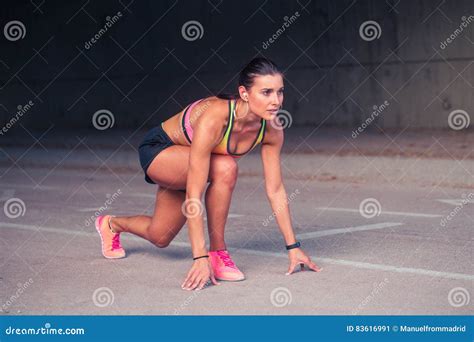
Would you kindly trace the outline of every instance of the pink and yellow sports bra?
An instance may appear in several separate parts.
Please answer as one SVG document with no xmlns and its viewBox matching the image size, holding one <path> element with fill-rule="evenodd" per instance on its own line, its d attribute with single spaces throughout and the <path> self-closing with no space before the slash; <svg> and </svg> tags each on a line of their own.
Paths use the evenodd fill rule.
<svg viewBox="0 0 474 342">
<path fill-rule="evenodd" d="M 266 122 L 262 117 L 261 122 L 261 126 L 258 134 L 252 145 L 249 150 L 244 153 L 239 154 L 230 152 L 229 145 L 231 135 L 234 121 L 234 112 L 236 104 L 236 100 L 229 100 L 229 118 L 227 126 L 223 137 L 220 142 L 212 151 L 212 153 L 227 155 L 230 155 L 235 158 L 238 158 L 248 153 L 263 140 L 265 134 L 265 130 Z M 181 123 L 184 134 L 188 142 L 191 144 L 193 136 L 193 129 L 190 122 L 190 115 L 193 108 L 200 102 L 205 99 L 200 99 L 187 107 L 184 112 Z"/>
</svg>

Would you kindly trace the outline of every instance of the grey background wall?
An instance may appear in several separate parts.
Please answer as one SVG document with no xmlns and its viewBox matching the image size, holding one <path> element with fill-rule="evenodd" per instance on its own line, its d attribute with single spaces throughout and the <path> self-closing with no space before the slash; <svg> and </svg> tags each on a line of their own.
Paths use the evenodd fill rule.
<svg viewBox="0 0 474 342">
<path fill-rule="evenodd" d="M 24 25 L 24 38 L 16 40 L 8 39 L 5 31 L 0 37 L 0 118 L 2 126 L 14 116 L 19 107 L 31 101 L 35 104 L 21 119 L 21 124 L 33 128 L 48 127 L 52 122 L 58 127 L 80 128 L 92 126 L 91 116 L 100 108 L 113 112 L 116 128 L 152 127 L 181 109 L 194 99 L 236 89 L 238 71 L 252 58 L 259 55 L 273 59 L 285 72 L 285 109 L 291 113 L 294 125 L 331 125 L 356 127 L 369 117 L 373 107 L 387 101 L 390 105 L 375 119 L 381 128 L 448 128 L 448 114 L 456 109 L 465 110 L 472 119 L 474 111 L 473 89 L 474 79 L 474 17 L 443 49 L 440 45 L 474 14 L 474 4 L 471 0 L 445 1 L 308 1 L 137 1 L 10 1 L 2 4 L 1 29 L 15 19 Z M 202 26 L 201 37 L 195 40 L 184 39 L 182 25 L 194 19 Z M 358 29 L 367 21 L 375 21 L 380 27 L 378 39 L 363 39 Z M 122 14 L 105 33 L 99 33 L 109 18 L 118 13 Z M 94 44 L 89 41 L 96 35 L 100 36 Z"/>
</svg>

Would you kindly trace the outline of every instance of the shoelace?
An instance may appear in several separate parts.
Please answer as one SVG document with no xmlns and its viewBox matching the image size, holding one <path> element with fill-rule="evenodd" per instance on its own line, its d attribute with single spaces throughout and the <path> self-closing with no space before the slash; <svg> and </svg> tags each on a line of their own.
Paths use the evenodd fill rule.
<svg viewBox="0 0 474 342">
<path fill-rule="evenodd" d="M 120 234 L 116 233 L 112 239 L 112 250 L 118 249 L 122 248 L 120 242 Z"/>
<path fill-rule="evenodd" d="M 236 268 L 235 264 L 232 260 L 229 255 L 226 251 L 218 251 L 217 253 L 220 258 L 224 263 L 225 266 L 233 268 Z"/>
</svg>

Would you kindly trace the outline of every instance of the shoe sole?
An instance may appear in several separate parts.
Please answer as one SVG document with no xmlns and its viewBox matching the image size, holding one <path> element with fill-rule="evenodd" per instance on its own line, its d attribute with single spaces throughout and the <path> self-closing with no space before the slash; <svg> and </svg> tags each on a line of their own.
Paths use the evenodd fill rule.
<svg viewBox="0 0 474 342">
<path fill-rule="evenodd" d="M 245 277 L 241 279 L 226 279 L 215 277 L 216 280 L 230 282 L 239 282 L 245 280 L 247 279 Z"/>
<path fill-rule="evenodd" d="M 101 241 L 101 251 L 104 258 L 111 259 L 117 259 L 124 258 L 126 255 L 114 257 L 106 256 L 103 251 L 103 244 L 104 244 L 102 235 L 100 229 L 100 225 L 99 227 L 98 222 L 100 217 L 98 217 L 95 221 L 95 227 L 100 237 Z"/>
</svg>

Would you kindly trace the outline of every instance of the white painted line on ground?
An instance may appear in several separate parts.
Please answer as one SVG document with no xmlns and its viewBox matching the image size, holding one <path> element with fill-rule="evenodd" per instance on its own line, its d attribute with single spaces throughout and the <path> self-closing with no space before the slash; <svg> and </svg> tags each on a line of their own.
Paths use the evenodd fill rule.
<svg viewBox="0 0 474 342">
<path fill-rule="evenodd" d="M 98 207 L 94 208 L 83 208 L 75 209 L 76 212 L 100 212 L 100 208 Z M 236 218 L 244 216 L 244 215 L 228 213 L 228 218 Z M 110 206 L 106 209 L 109 210 L 114 210 L 114 207 Z M 207 218 L 206 216 L 202 219 L 207 220 Z"/>
<path fill-rule="evenodd" d="M 100 210 L 100 208 L 98 207 L 94 208 L 81 208 L 75 210 L 78 212 L 95 212 Z M 114 208 L 110 206 L 106 209 L 109 210 Z"/>
<path fill-rule="evenodd" d="M 0 183 L 0 187 L 14 188 L 18 188 L 25 189 L 34 190 L 35 186 L 33 185 L 18 184 L 6 183 Z M 37 187 L 37 189 L 44 190 L 64 190 L 64 188 L 57 186 L 47 186 L 41 185 Z"/>
<path fill-rule="evenodd" d="M 26 189 L 31 190 L 35 190 L 35 185 L 16 184 L 8 183 L 0 183 L 0 187 L 3 188 L 5 187 L 10 188 Z M 36 188 L 42 190 L 44 190 L 60 191 L 62 192 L 66 189 L 65 188 L 60 186 L 47 186 L 41 185 Z M 140 193 L 132 193 L 126 195 L 130 196 L 139 197 L 151 198 L 155 199 L 156 195 L 154 194 Z M 70 188 L 74 189 L 81 184 L 75 184 Z M 85 191 L 82 189 L 80 189 L 80 191 Z"/>
<path fill-rule="evenodd" d="M 22 188 L 32 190 L 34 190 L 34 186 L 30 186 L 22 184 L 0 184 L 0 187 L 7 187 L 11 188 L 3 191 L 3 194 L 0 200 L 6 200 L 14 196 L 15 190 L 10 189 L 13 187 L 16 188 Z M 155 200 L 156 196 L 155 194 L 141 193 L 125 193 L 121 196 L 125 197 L 130 196 L 143 198 L 147 198 Z M 60 187 L 52 186 L 39 186 L 38 188 L 41 190 L 57 190 L 64 191 L 64 188 Z M 81 212 L 94 212 L 99 211 L 99 207 L 95 208 L 79 208 L 74 211 Z M 227 218 L 235 218 L 245 216 L 238 214 L 229 214 Z M 81 188 L 78 192 L 84 191 Z M 109 210 L 114 207 L 108 207 Z"/>
<path fill-rule="evenodd" d="M 244 216 L 244 215 L 237 214 L 233 214 L 229 213 L 228 216 L 228 218 L 236 218 Z M 207 217 L 205 215 L 203 219 L 205 221 L 207 221 Z"/>
<path fill-rule="evenodd" d="M 403 267 L 354 261 L 310 256 L 317 263 L 325 263 L 352 267 L 366 269 L 383 271 L 418 275 L 442 278 L 473 281 L 474 275 L 458 273 L 443 272 L 424 269 Z M 99 238 L 94 227 L 90 227 L 91 232 L 76 230 L 69 230 L 53 227 L 40 227 L 31 225 L 8 223 L 4 223 L 0 222 L 0 228 L 21 229 L 31 231 L 37 231 L 63 234 L 93 237 Z M 249 254 L 267 257 L 274 257 L 286 259 L 288 258 L 286 253 L 267 252 L 241 248 L 230 248 L 231 251 L 241 252 Z M 191 246 L 188 242 L 174 241 L 170 245 L 177 247 L 190 248 Z M 141 241 L 146 240 L 133 235 L 127 235 L 126 239 L 131 239 Z M 99 240 L 97 246 L 99 249 Z"/>
<path fill-rule="evenodd" d="M 313 257 L 312 255 L 311 259 L 317 263 L 321 262 L 326 263 L 353 267 L 374 270 L 387 271 L 391 272 L 404 273 L 434 277 L 473 281 L 474 279 L 474 275 L 457 273 L 443 272 L 424 269 L 392 266 L 380 264 L 374 264 L 370 263 L 346 260 L 318 257 Z M 272 257 L 288 258 L 286 254 L 272 252 L 268 252 L 245 249 L 234 249 L 237 251 L 243 251 L 249 254 Z M 319 263 L 318 266 L 322 266 Z"/>
<path fill-rule="evenodd" d="M 437 199 L 437 201 L 455 206 L 465 205 L 467 203 L 474 203 L 474 200 L 466 199 Z"/>
<path fill-rule="evenodd" d="M 139 193 L 132 193 L 127 195 L 130 195 L 128 196 L 140 197 L 147 198 L 156 199 L 156 194 Z"/>
<path fill-rule="evenodd" d="M 313 238 L 333 235 L 340 234 L 351 233 L 360 231 L 364 231 L 380 229 L 398 226 L 404 225 L 402 223 L 386 222 L 385 223 L 381 223 L 366 225 L 352 227 L 331 229 L 324 230 L 312 232 L 297 234 L 297 238 L 300 240 Z"/>
<path fill-rule="evenodd" d="M 384 214 L 395 215 L 407 216 L 418 217 L 426 217 L 433 218 L 444 217 L 441 215 L 433 214 L 413 213 L 409 212 L 405 212 L 387 211 L 383 210 L 379 213 L 382 215 Z M 316 207 L 315 209 L 319 210 L 340 211 L 349 212 L 360 213 L 360 210 L 356 209 L 344 208 L 322 207 Z"/>
</svg>

